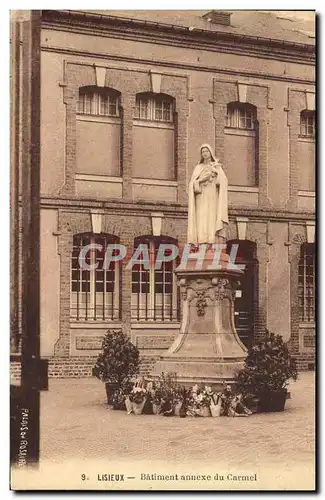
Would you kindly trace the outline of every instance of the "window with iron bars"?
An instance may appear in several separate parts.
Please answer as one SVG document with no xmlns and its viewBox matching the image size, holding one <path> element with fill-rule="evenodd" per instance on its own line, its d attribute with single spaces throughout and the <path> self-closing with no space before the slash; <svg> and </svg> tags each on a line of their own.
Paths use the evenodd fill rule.
<svg viewBox="0 0 325 500">
<path fill-rule="evenodd" d="M 107 269 L 103 269 L 103 265 L 106 251 L 108 245 L 118 242 L 116 238 L 109 235 L 80 234 L 73 237 L 73 248 L 71 262 L 71 302 L 70 313 L 71 319 L 78 321 L 106 321 L 119 319 L 120 311 L 119 303 L 120 283 L 120 267 L 119 262 L 112 262 Z M 90 270 L 84 269 L 80 266 L 79 257 L 81 251 L 85 246 L 92 244 L 102 245 L 102 249 L 90 249 L 85 256 L 85 262 L 93 267 L 98 266 Z"/>
<path fill-rule="evenodd" d="M 136 102 L 134 114 L 134 118 L 137 119 L 153 121 L 166 122 L 170 123 L 174 121 L 173 112 L 173 102 L 172 100 L 162 96 L 152 97 L 146 95 L 136 96 Z"/>
<path fill-rule="evenodd" d="M 149 259 L 149 267 L 146 269 L 144 264 L 134 264 L 132 271 L 132 320 L 148 321 L 179 321 L 180 313 L 180 305 L 179 292 L 176 281 L 174 270 L 177 265 L 177 260 L 166 262 L 162 262 L 161 269 L 155 269 L 155 264 L 160 243 L 161 244 L 177 244 L 174 240 L 166 238 L 147 237 L 137 238 L 134 243 L 134 250 L 140 245 L 148 249 Z M 139 259 L 144 258 L 144 254 L 141 255 Z M 168 254 L 167 249 L 164 253 Z"/>
<path fill-rule="evenodd" d="M 299 263 L 299 280 L 298 289 L 299 311 L 299 319 L 303 322 L 315 322 L 315 245 L 312 243 L 306 243 L 301 246 L 301 255 Z"/>
<path fill-rule="evenodd" d="M 313 111 L 302 111 L 300 115 L 300 135 L 304 137 L 311 137 L 311 138 L 315 137 L 315 112 Z"/>
<path fill-rule="evenodd" d="M 256 111 L 254 106 L 248 104 L 238 103 L 231 103 L 227 105 L 226 127 L 239 129 L 250 130 L 255 130 L 256 118 Z"/>
<path fill-rule="evenodd" d="M 119 110 L 120 100 L 118 94 L 115 92 L 113 92 L 109 89 L 103 89 L 83 88 L 79 90 L 79 95 L 77 103 L 77 114 L 91 115 L 104 116 L 119 117 Z"/>
</svg>

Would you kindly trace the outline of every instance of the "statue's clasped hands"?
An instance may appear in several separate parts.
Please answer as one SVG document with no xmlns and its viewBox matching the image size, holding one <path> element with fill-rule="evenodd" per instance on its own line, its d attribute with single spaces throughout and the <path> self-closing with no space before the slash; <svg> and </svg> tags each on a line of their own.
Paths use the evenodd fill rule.
<svg viewBox="0 0 325 500">
<path fill-rule="evenodd" d="M 211 182 L 214 176 L 215 177 L 218 173 L 218 164 L 217 162 L 213 162 L 209 164 L 209 167 L 205 168 L 202 173 L 198 181 L 204 185 L 205 185 L 209 182 Z"/>
</svg>

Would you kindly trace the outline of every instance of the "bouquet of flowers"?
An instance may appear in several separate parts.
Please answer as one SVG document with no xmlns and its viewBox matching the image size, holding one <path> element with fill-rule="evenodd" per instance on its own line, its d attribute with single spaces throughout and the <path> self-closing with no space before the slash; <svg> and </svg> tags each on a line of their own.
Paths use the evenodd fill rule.
<svg viewBox="0 0 325 500">
<path fill-rule="evenodd" d="M 198 397 L 200 401 L 200 406 L 203 407 L 210 407 L 211 401 L 213 400 L 213 396 L 214 394 L 210 386 L 205 386 L 203 390 L 202 388 L 198 396 Z"/>
<path fill-rule="evenodd" d="M 147 400 L 148 394 L 145 382 L 143 377 L 136 380 L 135 384 L 132 390 L 129 394 L 127 398 L 126 403 L 127 408 L 129 408 L 128 413 L 141 414 L 143 410 L 145 404 Z M 130 401 L 130 405 L 128 404 Z"/>
<path fill-rule="evenodd" d="M 134 387 L 129 395 L 129 398 L 131 402 L 138 404 L 142 403 L 146 398 L 147 396 L 147 392 L 145 388 L 138 387 Z"/>
<path fill-rule="evenodd" d="M 210 416 L 210 407 L 212 399 L 214 394 L 210 386 L 206 386 L 201 390 L 197 384 L 192 387 L 190 403 L 188 409 L 188 415 L 195 416 Z"/>
<path fill-rule="evenodd" d="M 238 416 L 248 416 L 253 413 L 244 405 L 243 401 L 243 397 L 241 393 L 234 394 L 230 385 L 227 385 L 222 392 L 217 393 L 216 398 L 216 405 L 221 401 L 221 414 L 224 416 L 229 416 L 233 417 Z"/>
<path fill-rule="evenodd" d="M 162 373 L 157 381 L 153 390 L 152 400 L 153 404 L 153 409 L 154 413 L 158 414 L 162 414 L 165 416 L 172 416 L 174 413 L 174 408 L 176 400 L 178 387 L 177 378 L 176 373 L 169 372 L 167 373 Z"/>
<path fill-rule="evenodd" d="M 161 400 L 163 399 L 163 392 L 161 387 L 159 386 L 153 389 L 152 399 L 152 403 L 158 406 L 161 404 Z"/>
</svg>

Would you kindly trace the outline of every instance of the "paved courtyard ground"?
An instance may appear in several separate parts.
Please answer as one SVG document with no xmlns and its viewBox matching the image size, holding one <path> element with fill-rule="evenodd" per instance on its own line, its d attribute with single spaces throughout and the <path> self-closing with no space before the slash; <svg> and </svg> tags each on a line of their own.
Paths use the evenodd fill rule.
<svg viewBox="0 0 325 500">
<path fill-rule="evenodd" d="M 313 488 L 314 464 L 315 377 L 313 372 L 300 373 L 299 381 L 290 384 L 291 399 L 287 400 L 285 412 L 266 414 L 255 414 L 247 418 L 169 418 L 153 415 L 134 416 L 107 408 L 104 384 L 96 379 L 50 379 L 49 390 L 41 393 L 41 461 L 63 466 L 73 462 L 85 464 L 85 474 L 88 470 L 86 464 L 108 464 L 94 469 L 100 473 L 117 472 L 122 464 L 134 464 L 133 473 L 127 468 L 126 475 L 139 480 L 141 472 L 151 471 L 175 473 L 178 465 L 190 472 L 209 471 L 220 476 L 218 480 L 220 488 L 226 488 L 221 473 L 231 473 L 228 488 L 259 489 L 265 484 L 268 489 L 278 489 Z M 263 483 L 254 480 L 248 485 L 232 479 L 243 472 L 257 475 Z M 207 488 L 207 483 L 203 481 L 197 487 Z M 147 480 L 142 480 L 143 489 L 147 487 Z M 94 478 L 90 477 L 87 481 L 91 484 Z"/>
</svg>

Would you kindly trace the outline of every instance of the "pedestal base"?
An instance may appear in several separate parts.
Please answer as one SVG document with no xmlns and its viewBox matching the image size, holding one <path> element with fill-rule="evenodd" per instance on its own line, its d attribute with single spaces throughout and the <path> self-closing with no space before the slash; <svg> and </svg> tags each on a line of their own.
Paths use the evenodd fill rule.
<svg viewBox="0 0 325 500">
<path fill-rule="evenodd" d="M 220 358 L 180 358 L 176 359 L 172 356 L 168 357 L 164 356 L 162 359 L 157 361 L 150 378 L 156 381 L 161 374 L 171 372 L 177 374 L 177 382 L 186 387 L 191 387 L 196 384 L 202 386 L 206 385 L 211 386 L 214 391 L 218 391 L 224 389 L 224 384 L 231 385 L 234 383 L 234 376 L 236 371 L 243 368 L 244 360 L 228 361 L 223 362 Z"/>
<path fill-rule="evenodd" d="M 237 269 L 229 269 L 227 265 L 228 259 L 224 255 L 222 264 L 219 269 L 211 269 L 212 256 L 205 260 L 201 270 L 196 270 L 193 260 L 189 262 L 185 269 L 176 269 L 183 302 L 183 312 L 180 332 L 167 352 L 157 361 L 150 377 L 156 379 L 163 373 L 173 372 L 177 374 L 177 379 L 180 384 L 187 386 L 191 386 L 195 384 L 212 386 L 216 390 L 222 389 L 223 384 L 233 384 L 235 373 L 243 367 L 246 354 L 246 349 L 239 338 L 234 326 L 234 300 L 237 283 L 243 272 Z"/>
</svg>

